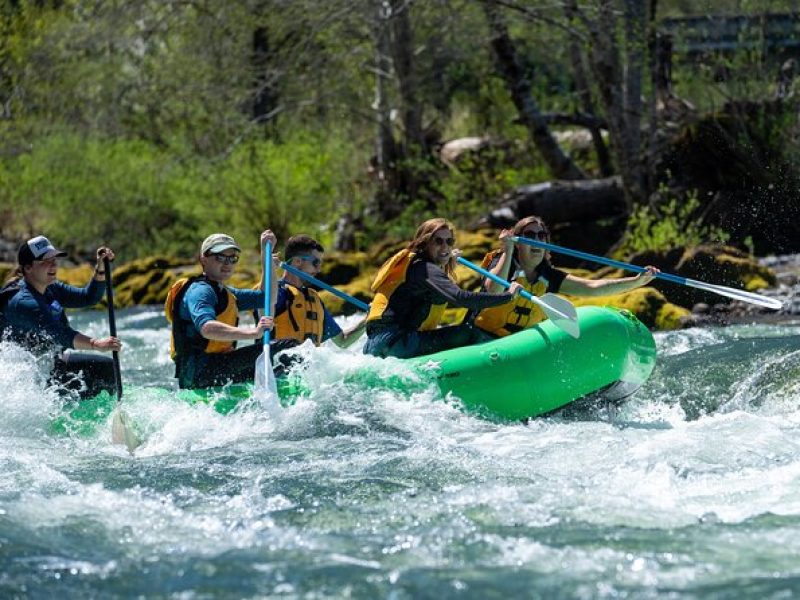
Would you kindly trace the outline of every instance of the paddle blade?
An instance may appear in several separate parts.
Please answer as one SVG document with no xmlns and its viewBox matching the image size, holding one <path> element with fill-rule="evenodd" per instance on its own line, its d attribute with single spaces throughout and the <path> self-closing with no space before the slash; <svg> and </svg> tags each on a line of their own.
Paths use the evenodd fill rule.
<svg viewBox="0 0 800 600">
<path fill-rule="evenodd" d="M 266 410 L 271 417 L 276 418 L 280 415 L 280 405 L 276 382 L 268 351 L 262 353 L 258 358 L 256 362 L 254 397 L 262 408 Z"/>
<path fill-rule="evenodd" d="M 553 324 L 567 333 L 572 337 L 576 339 L 580 338 L 580 327 L 577 318 L 577 312 L 573 304 L 562 297 L 548 293 L 538 299 L 540 303 L 539 305 Z"/>
<path fill-rule="evenodd" d="M 686 279 L 687 286 L 718 294 L 739 301 L 756 305 L 773 310 L 781 310 L 783 307 L 783 302 L 778 299 L 765 296 L 755 293 L 719 285 L 711 284 L 691 279 Z"/>
<path fill-rule="evenodd" d="M 141 445 L 141 441 L 131 427 L 126 413 L 117 405 L 112 414 L 112 443 L 117 444 L 124 444 L 129 452 L 133 453 L 136 448 Z"/>
</svg>

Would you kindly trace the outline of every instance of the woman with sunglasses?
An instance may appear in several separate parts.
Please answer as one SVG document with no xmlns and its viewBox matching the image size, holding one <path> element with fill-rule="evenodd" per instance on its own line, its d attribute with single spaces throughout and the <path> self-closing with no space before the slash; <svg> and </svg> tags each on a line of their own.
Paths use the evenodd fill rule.
<svg viewBox="0 0 800 600">
<path fill-rule="evenodd" d="M 54 360 L 49 382 L 63 390 L 77 393 L 82 398 L 92 397 L 104 390 L 111 392 L 115 390 L 113 362 L 110 357 L 79 351 L 90 350 L 105 352 L 120 351 L 122 344 L 117 337 L 94 338 L 78 332 L 70 326 L 65 309 L 93 306 L 101 300 L 105 291 L 104 259 L 114 260 L 114 252 L 105 246 L 96 250 L 96 265 L 93 276 L 85 287 L 79 288 L 57 281 L 58 261 L 68 254 L 55 248 L 48 238 L 40 235 L 29 240 L 21 245 L 18 252 L 18 266 L 13 276 L 0 291 L 0 336 L 7 337 L 37 354 L 54 354 Z"/>
<path fill-rule="evenodd" d="M 235 272 L 241 249 L 231 236 L 219 233 L 209 236 L 202 242 L 199 261 L 203 271 L 199 276 L 181 279 L 173 285 L 168 294 L 165 306 L 166 318 L 172 323 L 171 354 L 176 366 L 176 377 L 181 388 L 201 388 L 250 381 L 254 378 L 254 365 L 262 350 L 262 345 L 257 343 L 236 349 L 237 341 L 262 339 L 265 330 L 272 330 L 273 317 L 261 317 L 255 327 L 238 328 L 238 312 L 254 309 L 265 304 L 263 285 L 257 290 L 237 289 L 224 284 Z M 265 230 L 260 237 L 262 265 L 267 242 L 276 243 L 276 236 L 269 230 Z M 279 352 L 284 347 L 277 341 L 271 345 L 271 353 Z M 272 299 L 277 294 L 277 280 L 273 278 Z"/>
<path fill-rule="evenodd" d="M 375 295 L 367 319 L 367 342 L 363 351 L 374 356 L 407 358 L 471 344 L 483 340 L 484 336 L 469 324 L 444 327 L 438 327 L 447 304 L 477 310 L 510 302 L 521 286 L 513 283 L 507 293 L 467 292 L 454 283 L 455 258 L 453 254 L 455 239 L 454 226 L 444 219 L 436 218 L 423 222 L 406 248 L 393 256 L 380 269 L 372 285 Z"/>
<path fill-rule="evenodd" d="M 347 348 L 360 338 L 366 326 L 363 321 L 347 331 L 342 330 L 324 304 L 316 291 L 308 286 L 304 279 L 287 271 L 278 283 L 278 292 L 275 307 L 275 338 L 281 340 L 294 340 L 297 345 L 310 338 L 316 346 L 331 338 L 339 348 Z M 285 262 L 314 278 L 318 276 L 324 256 L 324 247 L 311 236 L 300 234 L 289 238 L 285 250 Z"/>
<path fill-rule="evenodd" d="M 560 293 L 576 296 L 602 296 L 623 293 L 645 285 L 652 281 L 659 270 L 651 266 L 647 267 L 647 271 L 635 276 L 616 279 L 588 279 L 575 276 L 553 267 L 546 251 L 523 244 L 514 244 L 512 237 L 517 236 L 546 242 L 550 241 L 549 231 L 541 217 L 529 216 L 518 221 L 511 230 L 502 230 L 500 238 L 503 243 L 503 250 L 488 252 L 481 265 L 503 279 L 519 283 L 534 296 L 541 296 L 547 293 Z M 475 326 L 492 336 L 501 337 L 533 326 L 547 318 L 542 310 L 518 294 L 510 303 L 482 310 L 475 319 Z M 486 279 L 483 285 L 488 292 L 495 292 L 503 288 L 497 283 Z"/>
</svg>

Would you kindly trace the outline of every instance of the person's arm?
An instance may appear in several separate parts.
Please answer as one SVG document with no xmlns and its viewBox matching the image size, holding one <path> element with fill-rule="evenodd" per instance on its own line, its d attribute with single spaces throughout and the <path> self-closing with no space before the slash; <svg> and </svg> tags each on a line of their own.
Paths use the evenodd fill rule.
<svg viewBox="0 0 800 600">
<path fill-rule="evenodd" d="M 510 230 L 502 230 L 500 237 L 504 244 L 503 252 L 494 264 L 490 265 L 489 271 L 504 280 L 508 280 L 513 260 L 514 243 L 512 238 L 513 232 Z M 504 290 L 503 286 L 489 278 L 485 278 L 483 286 L 487 292 L 495 294 L 500 293 Z"/>
<path fill-rule="evenodd" d="M 258 310 L 259 314 L 263 311 L 265 299 L 264 294 L 263 287 L 259 289 L 255 290 L 235 288 L 229 287 L 228 289 L 233 293 L 236 299 L 237 306 L 240 311 L 249 311 Z M 276 290 L 273 299 L 278 294 Z M 273 302 L 273 315 L 274 313 L 274 300 Z"/>
<path fill-rule="evenodd" d="M 366 315 L 361 321 L 351 328 L 345 331 L 341 330 L 339 326 L 333 322 L 340 331 L 333 336 L 329 336 L 339 348 L 346 349 L 352 345 L 362 336 L 366 329 Z M 325 309 L 326 326 L 328 318 L 333 321 L 333 317 Z"/>
<path fill-rule="evenodd" d="M 576 296 L 603 296 L 619 294 L 644 286 L 651 282 L 660 271 L 656 267 L 648 266 L 647 271 L 634 276 L 616 279 L 601 279 L 595 280 L 582 278 L 569 274 L 562 283 L 559 291 L 565 294 Z"/>
<path fill-rule="evenodd" d="M 216 294 L 211 285 L 205 282 L 195 282 L 186 293 L 184 300 L 190 319 L 197 330 L 203 337 L 210 340 L 227 341 L 235 341 L 251 339 L 256 339 L 263 335 L 264 329 L 272 329 L 272 318 L 261 317 L 256 327 L 240 328 L 229 325 L 217 320 L 215 311 L 216 301 Z M 263 292 L 250 290 L 232 290 L 236 296 L 236 292 L 260 297 L 263 301 Z M 237 305 L 239 299 L 237 295 Z"/>
<path fill-rule="evenodd" d="M 261 317 L 258 323 L 255 327 L 242 328 L 234 327 L 217 320 L 211 320 L 204 323 L 200 328 L 200 332 L 203 337 L 210 340 L 225 341 L 236 341 L 254 339 L 258 339 L 264 336 L 264 331 L 273 328 L 273 317 Z"/>
<path fill-rule="evenodd" d="M 50 285 L 49 288 L 52 292 L 55 299 L 65 308 L 84 308 L 95 305 L 102 300 L 105 291 L 106 281 L 98 279 L 95 275 L 84 288 L 80 288 L 57 281 Z"/>
<path fill-rule="evenodd" d="M 105 292 L 105 271 L 104 258 L 113 261 L 115 255 L 112 250 L 106 247 L 99 247 L 96 252 L 96 263 L 92 278 L 83 289 L 56 281 L 50 288 L 61 305 L 67 308 L 83 308 L 95 305 L 101 301 Z"/>
<path fill-rule="evenodd" d="M 122 343 L 117 337 L 95 338 L 91 338 L 81 333 L 77 332 L 72 341 L 72 348 L 80 350 L 94 350 L 106 352 L 115 351 L 120 351 L 122 347 Z"/>
<path fill-rule="evenodd" d="M 421 283 L 434 292 L 440 302 L 447 302 L 455 306 L 476 310 L 505 304 L 511 300 L 514 292 L 520 288 L 519 284 L 512 282 L 512 291 L 498 294 L 493 294 L 486 292 L 471 292 L 462 289 L 451 280 L 442 269 L 429 262 L 423 262 L 411 266 L 411 278 L 423 277 Z"/>
<path fill-rule="evenodd" d="M 84 350 L 117 351 L 121 349 L 121 342 L 117 337 L 92 338 L 77 331 L 70 327 L 66 318 L 62 313 L 58 316 L 53 315 L 47 306 L 42 304 L 31 295 L 27 293 L 11 300 L 5 314 L 8 322 L 15 330 L 26 334 L 30 334 L 40 339 L 46 339 L 62 348 L 66 348 Z"/>
</svg>

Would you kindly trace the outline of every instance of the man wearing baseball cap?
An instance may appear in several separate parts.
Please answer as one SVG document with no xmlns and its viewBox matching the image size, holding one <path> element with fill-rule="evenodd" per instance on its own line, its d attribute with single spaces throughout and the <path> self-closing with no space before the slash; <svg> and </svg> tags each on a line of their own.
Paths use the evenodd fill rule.
<svg viewBox="0 0 800 600">
<path fill-rule="evenodd" d="M 261 340 L 265 331 L 273 327 L 272 317 L 261 317 L 255 327 L 238 328 L 238 312 L 253 310 L 264 305 L 263 285 L 257 290 L 237 289 L 224 284 L 235 272 L 241 248 L 231 236 L 220 232 L 207 237 L 201 244 L 199 261 L 203 271 L 201 275 L 177 281 L 169 291 L 165 305 L 165 314 L 172 325 L 171 354 L 176 366 L 176 377 L 181 388 L 201 388 L 253 380 L 255 361 L 263 350 L 260 343 L 236 349 L 236 342 L 246 340 Z M 277 241 L 271 230 L 265 230 L 260 237 L 262 265 L 267 241 L 271 242 L 274 248 Z M 277 281 L 273 278 L 272 299 L 277 295 Z M 275 352 L 283 348 L 273 344 L 270 349 Z"/>
<path fill-rule="evenodd" d="M 121 342 L 115 337 L 93 338 L 70 328 L 65 308 L 81 308 L 95 305 L 102 299 L 105 289 L 104 257 L 114 260 L 114 253 L 108 247 L 99 247 L 96 252 L 96 266 L 92 279 L 82 289 L 57 281 L 58 259 L 67 256 L 66 252 L 59 250 L 43 235 L 25 241 L 18 250 L 18 264 L 14 278 L 0 290 L 0 324 L 12 339 L 36 353 L 56 352 L 56 357 L 50 380 L 66 389 L 77 391 L 82 397 L 91 397 L 103 390 L 114 391 L 113 360 L 109 357 L 77 352 L 71 350 L 93 350 L 108 352 L 121 350 Z"/>
</svg>

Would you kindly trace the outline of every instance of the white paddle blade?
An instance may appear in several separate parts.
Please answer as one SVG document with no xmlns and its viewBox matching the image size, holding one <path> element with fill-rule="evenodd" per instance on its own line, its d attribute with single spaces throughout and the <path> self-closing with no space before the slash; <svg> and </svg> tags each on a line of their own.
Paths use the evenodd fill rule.
<svg viewBox="0 0 800 600">
<path fill-rule="evenodd" d="M 686 285 L 698 289 L 711 292 L 733 299 L 774 310 L 781 310 L 784 305 L 782 301 L 755 293 L 723 286 L 711 284 L 690 279 L 686 279 Z"/>
<path fill-rule="evenodd" d="M 274 374 L 268 352 L 263 352 L 256 361 L 255 384 L 254 395 L 260 406 L 267 411 L 271 417 L 277 417 L 280 413 L 280 403 Z"/>
<path fill-rule="evenodd" d="M 112 414 L 112 443 L 116 444 L 125 445 L 128 451 L 132 454 L 137 447 L 141 445 L 141 441 L 133 430 L 129 423 L 126 413 L 117 405 Z"/>
<path fill-rule="evenodd" d="M 540 306 L 550 320 L 558 327 L 577 340 L 580 336 L 580 326 L 577 317 L 577 312 L 573 304 L 562 297 L 548 293 L 538 299 L 540 302 Z"/>
</svg>

